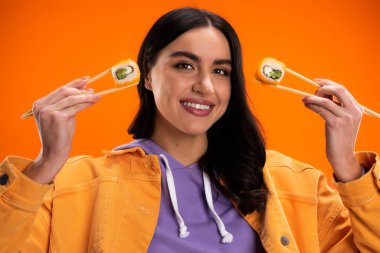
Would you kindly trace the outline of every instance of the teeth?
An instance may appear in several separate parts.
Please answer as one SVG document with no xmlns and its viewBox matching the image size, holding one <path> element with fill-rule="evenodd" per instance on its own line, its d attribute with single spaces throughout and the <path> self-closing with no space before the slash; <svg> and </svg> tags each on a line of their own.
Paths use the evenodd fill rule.
<svg viewBox="0 0 380 253">
<path fill-rule="evenodd" d="M 210 105 L 205 105 L 193 103 L 187 102 L 183 102 L 181 103 L 185 106 L 190 107 L 197 109 L 204 110 L 208 110 L 210 109 Z"/>
</svg>

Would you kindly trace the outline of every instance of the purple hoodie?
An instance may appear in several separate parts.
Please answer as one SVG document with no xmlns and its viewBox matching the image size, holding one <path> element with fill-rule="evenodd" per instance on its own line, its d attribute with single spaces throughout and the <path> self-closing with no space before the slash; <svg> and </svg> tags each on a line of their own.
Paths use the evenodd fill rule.
<svg viewBox="0 0 380 253">
<path fill-rule="evenodd" d="M 249 252 L 265 252 L 256 233 L 240 215 L 234 207 L 229 199 L 224 196 L 214 185 L 211 186 L 214 206 L 216 212 L 220 217 L 224 224 L 227 231 L 233 235 L 233 242 L 225 244 L 221 242 L 221 236 L 219 232 L 213 216 L 206 202 L 202 175 L 202 171 L 196 163 L 186 167 L 176 160 L 169 154 L 150 139 L 140 139 L 116 148 L 118 150 L 139 146 L 148 154 L 164 155 L 167 159 L 173 175 L 179 211 L 190 233 L 189 237 L 183 238 L 179 238 L 179 227 L 170 197 L 166 177 L 167 167 L 162 158 L 160 158 L 160 164 L 162 175 L 162 189 L 160 209 L 157 226 L 148 250 L 148 252 L 172 253 L 176 252 L 187 253 L 193 253 L 236 252 L 240 253 Z"/>
</svg>

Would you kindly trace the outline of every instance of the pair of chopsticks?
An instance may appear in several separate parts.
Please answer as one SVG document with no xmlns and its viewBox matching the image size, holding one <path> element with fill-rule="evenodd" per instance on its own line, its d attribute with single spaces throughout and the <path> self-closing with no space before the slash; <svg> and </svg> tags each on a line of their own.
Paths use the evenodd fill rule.
<svg viewBox="0 0 380 253">
<path fill-rule="evenodd" d="M 292 88 L 278 84 L 272 84 L 274 85 L 270 85 L 270 86 L 287 91 L 301 95 L 306 96 L 313 96 L 313 94 L 302 91 Z M 316 87 L 320 88 L 321 86 L 316 82 L 292 70 L 286 67 L 285 69 L 288 73 L 293 75 L 311 84 Z M 361 105 L 363 109 L 363 113 L 368 115 L 373 116 L 377 118 L 380 118 L 380 114 L 371 109 L 368 108 L 362 105 Z"/>
<path fill-rule="evenodd" d="M 118 87 L 116 87 L 102 91 L 95 93 L 97 95 L 101 96 L 118 91 L 129 88 L 135 86 L 136 86 L 140 83 L 138 82 L 124 86 Z M 94 82 L 104 76 L 109 72 L 110 72 L 112 68 L 109 68 L 101 73 L 89 79 L 90 80 L 86 83 L 89 84 L 93 82 Z M 29 110 L 21 115 L 22 120 L 23 119 L 34 116 L 34 114 L 32 110 Z M 128 72 L 127 75 L 131 73 L 132 72 Z"/>
</svg>

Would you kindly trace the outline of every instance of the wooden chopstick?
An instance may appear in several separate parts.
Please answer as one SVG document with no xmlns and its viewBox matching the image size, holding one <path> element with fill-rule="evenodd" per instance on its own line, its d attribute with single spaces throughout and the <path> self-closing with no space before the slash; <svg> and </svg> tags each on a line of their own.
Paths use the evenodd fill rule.
<svg viewBox="0 0 380 253">
<path fill-rule="evenodd" d="M 308 78 L 288 68 L 286 68 L 286 72 L 284 73 L 288 73 L 287 72 L 307 82 L 311 84 L 316 87 L 320 88 L 321 86 L 316 82 L 311 79 Z"/>
</svg>

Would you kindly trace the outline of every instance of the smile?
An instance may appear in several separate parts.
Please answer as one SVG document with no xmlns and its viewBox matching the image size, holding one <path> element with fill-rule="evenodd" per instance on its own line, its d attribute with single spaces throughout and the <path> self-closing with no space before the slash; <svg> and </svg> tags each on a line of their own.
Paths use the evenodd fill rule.
<svg viewBox="0 0 380 253">
<path fill-rule="evenodd" d="M 185 110 L 186 111 L 194 116 L 201 117 L 205 117 L 211 114 L 215 105 L 211 102 L 205 100 L 191 99 L 188 99 L 180 101 L 180 103 Z"/>
<path fill-rule="evenodd" d="M 210 105 L 207 105 L 195 103 L 185 102 L 181 102 L 185 107 L 189 107 L 202 110 L 210 110 Z"/>
</svg>

